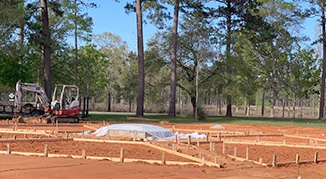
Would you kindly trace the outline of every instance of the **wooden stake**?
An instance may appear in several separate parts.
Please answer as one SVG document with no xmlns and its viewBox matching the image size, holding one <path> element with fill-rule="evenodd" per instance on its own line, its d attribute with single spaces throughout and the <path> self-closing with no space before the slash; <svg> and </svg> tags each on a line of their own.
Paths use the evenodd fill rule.
<svg viewBox="0 0 326 179">
<path fill-rule="evenodd" d="M 36 121 L 34 121 L 34 132 L 36 132 Z"/>
<path fill-rule="evenodd" d="M 209 141 L 209 137 L 207 132 L 206 134 L 206 139 L 207 143 Z"/>
<path fill-rule="evenodd" d="M 163 152 L 162 155 L 162 161 L 161 161 L 163 165 L 166 164 L 166 159 L 165 152 Z"/>
<path fill-rule="evenodd" d="M 217 163 L 218 159 L 216 155 L 214 158 L 214 162 Z"/>
<path fill-rule="evenodd" d="M 223 142 L 223 146 L 222 153 L 225 154 L 226 143 Z"/>
<path fill-rule="evenodd" d="M 286 141 L 284 137 L 282 139 L 283 141 L 282 142 L 284 146 L 286 143 Z"/>
<path fill-rule="evenodd" d="M 70 138 L 69 137 L 69 133 L 66 133 L 66 139 Z"/>
<path fill-rule="evenodd" d="M 44 150 L 44 157 L 48 157 L 48 145 L 46 143 Z"/>
<path fill-rule="evenodd" d="M 191 136 L 189 134 L 188 139 L 188 146 L 190 146 L 191 140 Z"/>
<path fill-rule="evenodd" d="M 315 152 L 314 159 L 314 163 L 318 163 L 318 152 Z"/>
<path fill-rule="evenodd" d="M 120 154 L 120 162 L 124 162 L 124 149 L 125 148 L 121 147 Z"/>
<path fill-rule="evenodd" d="M 10 144 L 7 144 L 7 155 L 11 154 L 11 148 Z"/>
<path fill-rule="evenodd" d="M 82 130 L 82 138 L 84 138 L 84 130 Z"/>
<path fill-rule="evenodd" d="M 27 138 L 27 134 L 24 134 L 24 138 Z"/>
<path fill-rule="evenodd" d="M 179 135 L 175 134 L 174 139 L 174 143 L 178 143 L 178 136 Z"/>
<path fill-rule="evenodd" d="M 221 141 L 221 133 L 219 131 L 218 136 L 218 141 Z"/>
<path fill-rule="evenodd" d="M 17 136 L 15 134 L 13 138 L 15 141 L 17 138 Z"/>
<path fill-rule="evenodd" d="M 205 165 L 205 157 L 202 157 L 202 165 Z"/>
<path fill-rule="evenodd" d="M 84 150 L 82 150 L 82 159 L 86 159 L 86 151 Z"/>
<path fill-rule="evenodd" d="M 201 146 L 200 145 L 199 139 L 197 139 L 197 147 Z"/>
<path fill-rule="evenodd" d="M 272 166 L 275 167 L 277 165 L 276 160 L 276 155 L 273 155 L 273 157 Z"/>
<path fill-rule="evenodd" d="M 58 120 L 56 120 L 56 134 L 58 134 Z"/>
<path fill-rule="evenodd" d="M 249 147 L 247 145 L 246 150 L 246 160 L 249 160 Z"/>
<path fill-rule="evenodd" d="M 212 151 L 215 151 L 215 142 L 212 142 Z"/>
<path fill-rule="evenodd" d="M 9 126 L 9 119 L 5 120 L 7 121 L 7 126 Z"/>
<path fill-rule="evenodd" d="M 237 149 L 238 148 L 234 147 L 234 155 L 236 158 L 237 154 Z"/>
<path fill-rule="evenodd" d="M 262 164 L 263 162 L 263 158 L 259 158 L 259 163 Z"/>
<path fill-rule="evenodd" d="M 256 136 L 256 142 L 259 142 L 259 136 Z"/>
<path fill-rule="evenodd" d="M 133 141 L 136 141 L 136 136 L 137 132 L 138 131 L 134 130 L 133 135 Z"/>
<path fill-rule="evenodd" d="M 299 164 L 300 160 L 299 162 L 300 158 L 300 157 L 298 153 L 296 155 L 296 164 Z"/>
<path fill-rule="evenodd" d="M 175 151 L 176 151 L 176 144 L 173 143 L 172 146 L 172 150 Z"/>
</svg>

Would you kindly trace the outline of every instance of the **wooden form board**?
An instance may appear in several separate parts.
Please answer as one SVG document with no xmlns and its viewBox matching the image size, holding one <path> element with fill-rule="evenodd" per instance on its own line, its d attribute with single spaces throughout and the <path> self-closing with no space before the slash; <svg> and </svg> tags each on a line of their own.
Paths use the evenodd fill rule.
<svg viewBox="0 0 326 179">
<path fill-rule="evenodd" d="M 37 139 L 39 138 L 27 139 L 23 138 L 21 139 L 0 139 L 0 143 L 5 142 L 33 142 L 31 141 L 36 142 L 49 142 L 53 141 L 51 142 L 58 141 L 65 141 L 72 140 L 72 139 L 56 138 L 49 138 Z"/>
<path fill-rule="evenodd" d="M 312 140 L 326 142 L 326 139 L 314 138 L 306 137 L 302 136 L 290 135 L 286 135 L 285 133 L 284 137 L 295 138 L 303 139 Z"/>
<path fill-rule="evenodd" d="M 152 144 L 145 142 L 141 142 L 123 141 L 109 140 L 91 139 L 87 139 L 75 138 L 72 140 L 76 141 L 93 142 L 113 143 L 128 144 L 133 144 L 144 145 L 161 151 L 174 155 L 190 160 L 200 163 L 202 163 L 202 159 L 201 159 L 177 152 L 169 149 L 165 148 Z M 221 165 L 219 164 L 207 161 L 205 161 L 205 164 L 209 166 L 217 167 L 221 168 Z"/>
<path fill-rule="evenodd" d="M 98 128 L 86 125 L 84 125 L 82 126 L 91 130 L 97 130 Z"/>
<path fill-rule="evenodd" d="M 125 157 L 124 162 L 145 162 L 151 164 L 155 164 L 153 163 L 160 164 L 161 164 L 161 160 L 155 160 L 137 159 L 132 159 L 126 158 Z M 165 164 L 168 165 L 195 165 L 199 166 L 203 165 L 201 163 L 193 162 L 188 162 L 170 161 L 166 161 Z M 70 158 L 81 159 L 84 157 L 82 156 L 77 155 L 59 154 L 48 154 L 48 157 L 53 158 L 57 157 L 64 158 Z M 102 157 L 90 156 L 86 156 L 86 159 L 97 160 L 106 160 L 115 162 L 119 162 L 120 160 L 120 158 L 108 157 Z M 44 153 L 40 153 L 24 152 L 19 152 L 13 151 L 10 153 L 15 155 L 32 156 L 36 156 L 43 157 L 44 155 Z M 7 151 L 0 151 L 0 154 L 7 154 Z"/>
<path fill-rule="evenodd" d="M 317 149 L 326 149 L 326 146 L 319 146 L 303 145 L 286 144 L 267 143 L 263 142 L 249 142 L 233 141 L 224 141 L 224 143 L 229 144 L 238 144 L 251 145 L 255 145 L 270 146 L 287 147 L 300 148 Z"/>
<path fill-rule="evenodd" d="M 238 161 L 245 162 L 252 162 L 252 163 L 264 166 L 272 166 L 266 163 L 261 163 L 257 161 L 252 160 L 248 160 L 244 159 L 246 158 L 236 157 L 232 155 L 227 154 L 227 156 Z"/>
<path fill-rule="evenodd" d="M 168 128 L 166 129 L 177 131 L 195 132 L 208 133 L 221 133 L 223 134 L 228 133 L 233 134 L 231 133 L 240 134 L 244 134 L 244 132 L 227 131 L 223 130 L 208 130 L 194 129 L 190 129 L 176 128 L 172 129 L 174 128 Z"/>
<path fill-rule="evenodd" d="M 221 139 L 223 137 L 229 137 L 227 138 L 232 137 L 282 137 L 285 135 L 281 134 L 252 134 L 248 135 L 221 135 Z"/>
</svg>

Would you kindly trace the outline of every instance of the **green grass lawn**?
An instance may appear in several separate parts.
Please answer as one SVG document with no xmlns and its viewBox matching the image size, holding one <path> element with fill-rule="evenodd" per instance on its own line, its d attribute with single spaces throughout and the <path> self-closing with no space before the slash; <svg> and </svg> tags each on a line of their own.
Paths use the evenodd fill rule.
<svg viewBox="0 0 326 179">
<path fill-rule="evenodd" d="M 91 113 L 87 120 L 92 121 L 101 121 L 105 120 L 105 121 L 128 122 L 135 122 L 140 123 L 151 122 L 168 121 L 172 123 L 206 123 L 229 124 L 233 124 L 256 125 L 268 125 L 285 126 L 289 126 L 293 125 L 298 126 L 318 128 L 325 129 L 326 127 L 326 120 L 309 119 L 293 118 L 280 118 L 258 117 L 236 116 L 232 117 L 218 116 L 207 116 L 205 120 L 200 121 L 196 122 L 194 118 L 190 116 L 184 117 L 171 118 L 164 114 L 145 114 L 145 118 L 149 119 L 153 119 L 152 121 L 132 120 L 127 120 L 127 117 L 133 117 L 136 115 L 129 113 L 110 113 L 102 114 L 98 113 L 94 114 Z"/>
</svg>

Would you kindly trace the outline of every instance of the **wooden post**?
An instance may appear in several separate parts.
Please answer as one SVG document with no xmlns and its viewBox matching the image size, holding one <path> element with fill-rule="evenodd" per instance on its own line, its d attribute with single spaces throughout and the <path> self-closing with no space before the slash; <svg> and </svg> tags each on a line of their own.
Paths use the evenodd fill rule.
<svg viewBox="0 0 326 179">
<path fill-rule="evenodd" d="M 296 164 L 299 164 L 300 160 L 299 162 L 300 158 L 300 157 L 298 153 L 296 155 Z"/>
<path fill-rule="evenodd" d="M 136 141 L 136 134 L 137 134 L 136 130 L 134 130 L 133 135 L 133 141 Z"/>
<path fill-rule="evenodd" d="M 69 133 L 66 132 L 66 139 L 70 138 L 69 137 Z"/>
<path fill-rule="evenodd" d="M 34 121 L 34 132 L 36 132 L 36 121 Z"/>
<path fill-rule="evenodd" d="M 82 138 L 84 138 L 84 130 L 82 130 Z"/>
<path fill-rule="evenodd" d="M 223 146 L 222 153 L 225 154 L 225 151 L 226 145 L 223 141 Z"/>
<path fill-rule="evenodd" d="M 56 134 L 58 134 L 58 120 L 56 120 Z"/>
<path fill-rule="evenodd" d="M 207 132 L 206 134 L 206 139 L 207 143 L 209 141 L 209 137 Z"/>
<path fill-rule="evenodd" d="M 263 158 L 259 158 L 259 163 L 262 164 L 263 162 Z"/>
<path fill-rule="evenodd" d="M 7 121 L 7 126 L 9 126 L 9 119 L 5 120 Z"/>
<path fill-rule="evenodd" d="M 248 162 L 249 158 L 249 147 L 247 145 L 246 150 L 246 159 Z"/>
<path fill-rule="evenodd" d="M 121 147 L 120 154 L 120 162 L 124 162 L 124 149 L 125 148 Z"/>
<path fill-rule="evenodd" d="M 284 146 L 286 143 L 286 141 L 284 137 L 282 139 L 283 141 L 282 142 Z"/>
<path fill-rule="evenodd" d="M 234 156 L 237 157 L 237 149 L 238 148 L 234 147 Z"/>
<path fill-rule="evenodd" d="M 215 151 L 215 142 L 212 142 L 212 151 Z"/>
<path fill-rule="evenodd" d="M 259 142 L 259 136 L 256 136 L 256 142 Z"/>
<path fill-rule="evenodd" d="M 178 136 L 179 135 L 175 134 L 174 139 L 174 143 L 178 143 Z"/>
<path fill-rule="evenodd" d="M 7 155 L 11 154 L 11 148 L 10 144 L 7 144 Z"/>
<path fill-rule="evenodd" d="M 167 163 L 166 162 L 165 152 L 163 152 L 162 155 L 162 161 L 161 161 L 163 165 Z"/>
<path fill-rule="evenodd" d="M 314 159 L 314 163 L 318 163 L 318 152 L 315 152 Z"/>
<path fill-rule="evenodd" d="M 273 155 L 273 157 L 272 166 L 275 167 L 277 165 L 276 160 L 276 155 Z"/>
<path fill-rule="evenodd" d="M 202 157 L 202 165 L 205 165 L 205 157 Z"/>
<path fill-rule="evenodd" d="M 48 157 L 48 145 L 46 143 L 44 150 L 44 157 Z"/>
<path fill-rule="evenodd" d="M 86 151 L 84 150 L 82 150 L 82 159 L 86 159 Z"/>
<path fill-rule="evenodd" d="M 197 147 L 201 146 L 200 145 L 199 139 L 197 139 Z"/>
<path fill-rule="evenodd" d="M 219 131 L 218 136 L 218 141 L 221 141 L 221 133 Z"/>
<path fill-rule="evenodd" d="M 176 144 L 172 143 L 172 150 L 175 151 L 176 151 L 176 146 L 175 148 Z"/>
<path fill-rule="evenodd" d="M 214 162 L 217 163 L 218 163 L 218 159 L 216 155 L 214 158 Z"/>
<path fill-rule="evenodd" d="M 27 134 L 24 134 L 24 138 L 27 138 Z"/>
<path fill-rule="evenodd" d="M 188 146 L 190 146 L 191 140 L 191 136 L 189 134 L 188 139 Z"/>
<path fill-rule="evenodd" d="M 13 138 L 15 141 L 17 137 L 15 134 Z"/>
</svg>

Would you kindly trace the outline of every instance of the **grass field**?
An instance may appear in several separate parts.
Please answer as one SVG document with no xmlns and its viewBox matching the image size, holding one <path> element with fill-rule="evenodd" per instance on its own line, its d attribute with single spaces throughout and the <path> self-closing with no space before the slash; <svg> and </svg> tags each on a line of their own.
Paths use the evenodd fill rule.
<svg viewBox="0 0 326 179">
<path fill-rule="evenodd" d="M 266 125 L 289 126 L 293 126 L 293 125 L 305 127 L 309 127 L 325 129 L 326 127 L 326 120 L 311 119 L 293 118 L 280 118 L 258 117 L 236 116 L 232 117 L 218 116 L 207 116 L 205 120 L 199 121 L 198 122 L 203 123 L 207 123 L 230 124 L 235 124 L 258 125 Z M 103 121 L 101 120 L 109 121 L 132 122 L 152 122 L 167 121 L 175 123 L 196 123 L 194 117 L 189 116 L 183 117 L 171 118 L 165 114 L 145 114 L 145 119 L 153 119 L 148 121 L 138 120 L 128 120 L 127 117 L 133 117 L 136 115 L 129 113 L 91 113 L 87 120 L 92 121 Z"/>
</svg>

